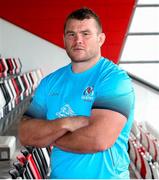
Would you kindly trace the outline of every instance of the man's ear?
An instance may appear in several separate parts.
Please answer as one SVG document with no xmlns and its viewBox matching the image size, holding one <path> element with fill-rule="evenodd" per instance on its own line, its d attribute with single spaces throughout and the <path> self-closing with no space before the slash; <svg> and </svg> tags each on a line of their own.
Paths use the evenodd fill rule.
<svg viewBox="0 0 159 180">
<path fill-rule="evenodd" d="M 100 47 L 104 44 L 106 37 L 105 33 L 100 33 L 98 39 L 99 37 L 99 43 Z"/>
</svg>

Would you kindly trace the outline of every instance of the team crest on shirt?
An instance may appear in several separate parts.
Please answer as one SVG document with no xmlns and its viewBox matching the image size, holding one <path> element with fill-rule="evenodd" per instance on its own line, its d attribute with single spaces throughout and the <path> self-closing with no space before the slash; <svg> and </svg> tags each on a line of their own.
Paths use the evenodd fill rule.
<svg viewBox="0 0 159 180">
<path fill-rule="evenodd" d="M 92 101 L 94 97 L 94 87 L 92 86 L 88 86 L 83 92 L 82 97 L 81 98 L 86 101 Z"/>
</svg>

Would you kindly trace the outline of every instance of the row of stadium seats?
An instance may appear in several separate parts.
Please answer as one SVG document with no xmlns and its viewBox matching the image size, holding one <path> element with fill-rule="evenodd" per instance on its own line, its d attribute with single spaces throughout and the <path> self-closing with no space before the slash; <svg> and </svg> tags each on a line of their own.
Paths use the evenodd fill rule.
<svg viewBox="0 0 159 180">
<path fill-rule="evenodd" d="M 32 70 L 28 72 L 22 73 L 21 72 L 22 68 L 22 64 L 19 59 L 11 58 L 0 58 L 0 134 L 4 134 L 3 133 L 16 118 L 17 120 L 16 116 L 22 114 L 27 107 L 29 103 L 30 97 L 31 99 L 32 94 L 42 78 L 42 73 L 40 69 Z"/>
<path fill-rule="evenodd" d="M 153 134 L 148 131 L 147 130 L 144 124 L 139 124 L 138 126 L 135 122 L 134 124 L 131 132 L 135 135 L 136 135 L 136 137 L 143 146 L 145 147 L 146 151 L 148 151 L 152 157 L 153 161 L 157 161 L 159 164 L 159 140 L 152 135 Z"/>
<path fill-rule="evenodd" d="M 16 104 L 15 108 L 2 118 L 0 120 L 0 135 L 4 136 L 2 135 L 6 134 L 6 132 L 10 126 L 11 127 L 14 123 L 15 125 L 20 119 L 24 113 L 27 109 L 30 103 L 31 96 L 27 96 L 26 98 L 17 105 Z"/>
<path fill-rule="evenodd" d="M 22 64 L 19 58 L 0 58 L 0 135 L 3 135 L 10 126 L 18 121 L 26 110 L 29 104 L 34 91 L 40 82 L 43 76 L 41 70 L 38 69 L 29 71 L 29 72 L 22 73 Z M 17 161 L 14 161 L 13 165 L 14 167 L 10 169 L 9 173 L 12 179 L 20 178 L 25 179 L 44 179 L 48 177 L 50 172 L 50 157 L 51 149 L 50 147 L 44 148 L 23 147 L 25 148 L 21 150 L 21 154 L 17 156 Z M 13 148 L 8 146 L 6 147 Z"/>
<path fill-rule="evenodd" d="M 21 150 L 21 155 L 20 153 L 17 157 L 17 161 L 13 162 L 13 167 L 9 170 L 9 174 L 10 174 L 12 179 L 20 179 L 18 178 L 27 179 L 46 179 L 49 177 L 50 173 L 50 161 L 51 147 L 41 148 L 37 148 L 29 146 L 28 146 Z"/>
<path fill-rule="evenodd" d="M 159 179 L 159 163 L 158 159 L 159 153 L 159 143 L 157 139 L 153 137 L 150 133 L 145 131 L 145 130 L 141 125 L 137 126 L 135 122 L 134 125 L 130 134 L 129 143 L 129 152 L 131 163 L 132 168 L 138 178 L 149 179 Z"/>
<path fill-rule="evenodd" d="M 22 64 L 19 58 L 0 58 L 0 78 L 3 77 L 8 77 L 6 76 L 11 75 L 20 74 L 21 73 L 22 65 Z"/>
<path fill-rule="evenodd" d="M 6 115 L 18 104 L 26 97 L 32 94 L 33 90 L 34 91 L 42 77 L 40 70 L 35 70 L 26 73 L 5 79 L 4 80 L 0 82 L 0 119 L 4 117 Z"/>
</svg>

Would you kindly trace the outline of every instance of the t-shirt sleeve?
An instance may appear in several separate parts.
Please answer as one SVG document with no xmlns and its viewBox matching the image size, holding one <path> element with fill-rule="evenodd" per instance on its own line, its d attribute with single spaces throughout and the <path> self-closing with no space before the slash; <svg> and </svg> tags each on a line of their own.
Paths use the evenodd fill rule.
<svg viewBox="0 0 159 180">
<path fill-rule="evenodd" d="M 107 109 L 112 110 L 118 112 L 122 114 L 128 118 L 130 113 L 131 109 L 134 108 L 134 91 L 132 85 L 131 80 L 127 74 L 122 70 L 118 71 L 115 71 L 104 76 L 102 78 L 99 83 L 97 88 L 96 97 L 92 107 L 92 109 Z"/>
<path fill-rule="evenodd" d="M 45 79 L 41 81 L 39 85 L 35 91 L 34 95 L 28 108 L 26 112 L 25 111 L 25 115 L 32 116 L 30 117 L 37 118 L 44 118 L 45 120 L 46 116 L 46 110 L 47 112 L 46 102 L 46 88 L 47 84 Z"/>
</svg>

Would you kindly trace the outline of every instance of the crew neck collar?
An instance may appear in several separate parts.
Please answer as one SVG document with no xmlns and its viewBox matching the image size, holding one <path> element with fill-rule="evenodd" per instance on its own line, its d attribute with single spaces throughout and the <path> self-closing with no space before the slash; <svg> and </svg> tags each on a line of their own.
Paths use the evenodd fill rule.
<svg viewBox="0 0 159 180">
<path fill-rule="evenodd" d="M 98 66 L 99 63 L 100 65 L 101 60 L 105 58 L 104 57 L 100 57 L 100 59 L 96 62 L 97 63 L 93 65 L 93 66 L 86 70 L 82 72 L 76 73 L 72 71 L 72 65 L 71 62 L 69 66 L 69 70 L 71 74 L 71 75 L 76 76 L 80 76 L 85 74 L 91 71 Z"/>
</svg>

